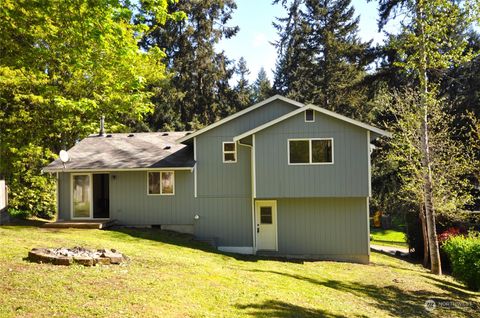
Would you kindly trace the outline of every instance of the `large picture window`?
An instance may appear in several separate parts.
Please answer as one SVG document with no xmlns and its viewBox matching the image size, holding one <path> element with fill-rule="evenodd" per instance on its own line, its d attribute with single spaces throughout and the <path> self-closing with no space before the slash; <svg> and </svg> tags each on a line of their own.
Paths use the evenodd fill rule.
<svg viewBox="0 0 480 318">
<path fill-rule="evenodd" d="M 174 195 L 174 171 L 161 171 L 159 172 L 148 172 L 148 195 Z"/>
<path fill-rule="evenodd" d="M 288 163 L 291 165 L 316 164 L 333 164 L 333 138 L 320 138 L 318 139 L 292 139 L 288 140 Z"/>
</svg>

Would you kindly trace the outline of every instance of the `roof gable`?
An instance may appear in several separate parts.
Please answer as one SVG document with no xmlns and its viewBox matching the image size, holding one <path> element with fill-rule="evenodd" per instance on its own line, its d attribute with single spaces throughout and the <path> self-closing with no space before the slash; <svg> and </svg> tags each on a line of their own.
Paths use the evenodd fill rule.
<svg viewBox="0 0 480 318">
<path fill-rule="evenodd" d="M 234 137 L 233 140 L 237 141 L 249 136 L 257 132 L 265 129 L 276 124 L 294 116 L 301 113 L 307 109 L 311 109 L 326 115 L 340 120 L 365 129 L 372 132 L 376 133 L 381 136 L 393 137 L 391 136 L 393 135 L 389 132 L 375 127 L 370 125 L 333 112 L 317 106 L 309 104 L 280 117 L 266 123 L 248 131 Z"/>
<path fill-rule="evenodd" d="M 304 104 L 282 96 L 280 95 L 275 95 L 265 100 L 251 106 L 231 115 L 216 122 L 199 130 L 189 134 L 183 137 L 178 139 L 177 142 L 182 143 L 187 141 L 199 135 L 204 133 L 233 120 L 256 109 L 257 109 L 276 100 L 281 100 L 285 102 L 300 108 L 305 106 Z"/>
</svg>

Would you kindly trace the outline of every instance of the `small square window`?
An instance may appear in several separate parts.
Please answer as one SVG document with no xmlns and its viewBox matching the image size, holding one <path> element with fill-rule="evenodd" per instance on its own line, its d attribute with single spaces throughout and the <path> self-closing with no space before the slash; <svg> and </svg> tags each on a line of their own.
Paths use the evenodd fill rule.
<svg viewBox="0 0 480 318">
<path fill-rule="evenodd" d="M 310 109 L 307 109 L 305 112 L 305 122 L 314 122 L 315 120 L 315 115 L 314 110 Z"/>
<path fill-rule="evenodd" d="M 260 210 L 260 223 L 263 224 L 272 224 L 272 208 L 270 207 L 261 207 Z"/>
<path fill-rule="evenodd" d="M 223 142 L 223 162 L 226 163 L 235 163 L 237 158 L 236 147 L 236 143 L 234 142 Z"/>
</svg>

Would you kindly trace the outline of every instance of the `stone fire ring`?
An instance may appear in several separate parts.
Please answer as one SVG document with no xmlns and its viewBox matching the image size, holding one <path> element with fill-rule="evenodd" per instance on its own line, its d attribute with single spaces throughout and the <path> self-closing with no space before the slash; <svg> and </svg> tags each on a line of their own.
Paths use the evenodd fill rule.
<svg viewBox="0 0 480 318">
<path fill-rule="evenodd" d="M 115 264 L 115 265 L 127 262 L 128 258 L 124 255 L 114 249 L 104 249 L 92 250 L 81 247 L 75 247 L 71 249 L 67 248 L 33 248 L 28 254 L 28 259 L 33 262 L 42 263 L 50 263 L 56 265 L 67 265 L 78 264 L 86 266 L 105 265 Z"/>
</svg>

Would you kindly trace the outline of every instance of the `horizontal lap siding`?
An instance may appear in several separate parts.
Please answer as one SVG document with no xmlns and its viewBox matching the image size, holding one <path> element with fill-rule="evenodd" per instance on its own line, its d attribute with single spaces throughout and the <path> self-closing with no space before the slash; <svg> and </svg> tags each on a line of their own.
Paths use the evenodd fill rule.
<svg viewBox="0 0 480 318">
<path fill-rule="evenodd" d="M 368 240 L 367 205 L 366 198 L 312 198 L 310 199 L 281 199 L 277 201 L 278 217 L 278 245 L 280 254 L 330 255 L 368 255 Z"/>
<path fill-rule="evenodd" d="M 333 197 L 368 197 L 368 159 L 367 134 L 366 130 L 316 112 L 314 123 L 304 123 L 304 113 L 299 114 L 255 134 L 256 176 L 256 198 Z M 334 138 L 334 164 L 316 165 L 288 165 L 288 140 L 296 138 Z"/>
</svg>

